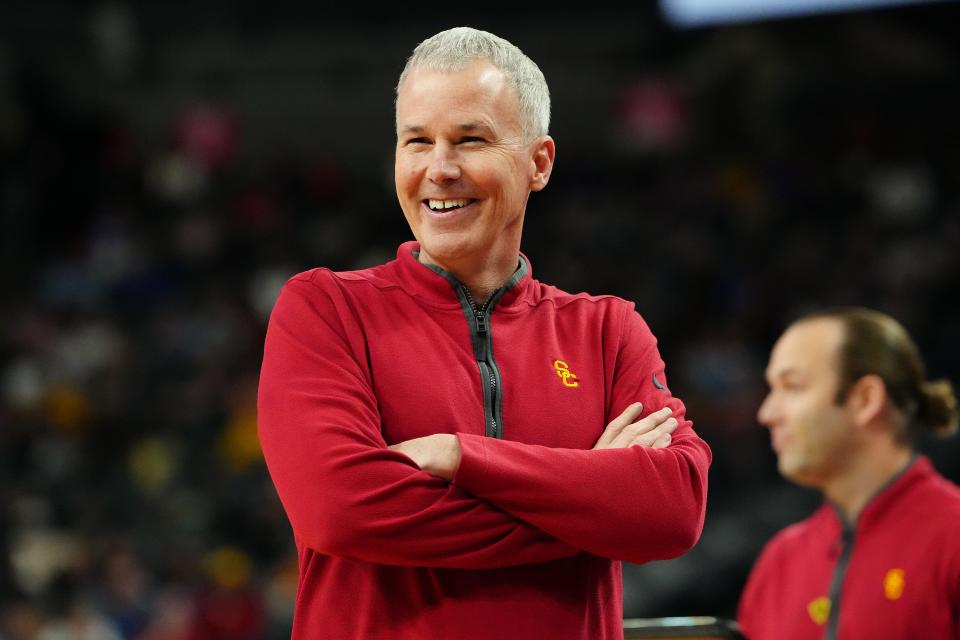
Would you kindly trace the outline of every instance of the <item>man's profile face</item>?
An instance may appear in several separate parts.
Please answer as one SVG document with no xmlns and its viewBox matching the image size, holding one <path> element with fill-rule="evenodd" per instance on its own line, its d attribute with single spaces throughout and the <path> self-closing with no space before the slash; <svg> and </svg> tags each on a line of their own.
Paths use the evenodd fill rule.
<svg viewBox="0 0 960 640">
<path fill-rule="evenodd" d="M 537 190 L 545 184 L 537 181 L 534 158 L 537 142 L 524 140 L 518 99 L 501 71 L 486 61 L 479 61 L 463 70 L 452 73 L 413 68 L 400 87 L 397 102 L 397 140 L 395 164 L 395 180 L 398 199 L 413 233 L 421 245 L 421 260 L 446 266 L 471 258 L 497 258 L 497 252 L 518 244 L 527 200 L 531 190 Z"/>
<path fill-rule="evenodd" d="M 766 374 L 769 391 L 758 412 L 758 421 L 770 429 L 772 449 L 776 452 L 780 474 L 800 485 L 821 488 L 844 469 L 844 462 L 856 446 L 856 437 L 847 408 L 835 400 L 840 377 L 837 370 L 837 356 L 843 333 L 840 322 L 833 319 L 816 319 L 792 325 L 780 338 L 772 351 Z"/>
</svg>

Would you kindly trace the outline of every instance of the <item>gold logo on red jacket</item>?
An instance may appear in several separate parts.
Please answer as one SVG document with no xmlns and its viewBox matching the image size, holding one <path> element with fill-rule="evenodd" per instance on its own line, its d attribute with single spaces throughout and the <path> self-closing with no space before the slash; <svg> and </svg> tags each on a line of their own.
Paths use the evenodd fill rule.
<svg viewBox="0 0 960 640">
<path fill-rule="evenodd" d="M 564 386 L 569 387 L 578 387 L 579 385 L 577 377 L 573 372 L 569 370 L 568 364 L 560 360 L 555 360 L 553 365 L 557 374 L 561 379 Z"/>
<path fill-rule="evenodd" d="M 886 572 L 883 582 L 884 593 L 888 600 L 897 600 L 902 596 L 905 585 L 905 573 L 903 569 L 899 568 L 892 568 Z"/>
<path fill-rule="evenodd" d="M 816 624 L 821 626 L 825 624 L 829 618 L 831 607 L 831 602 L 829 598 L 825 596 L 820 596 L 811 601 L 807 606 L 808 613 L 812 621 Z"/>
</svg>

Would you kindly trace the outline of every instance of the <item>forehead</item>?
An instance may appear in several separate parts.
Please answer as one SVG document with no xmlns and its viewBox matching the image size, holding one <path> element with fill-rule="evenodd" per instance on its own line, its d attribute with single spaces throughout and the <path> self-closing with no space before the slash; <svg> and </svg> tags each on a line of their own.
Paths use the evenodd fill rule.
<svg viewBox="0 0 960 640">
<path fill-rule="evenodd" d="M 778 340 L 771 354 L 767 374 L 769 378 L 775 378 L 790 372 L 818 374 L 827 371 L 835 370 L 836 360 L 843 333 L 841 324 L 838 320 L 830 318 L 821 318 L 816 320 L 803 321 L 790 327 Z"/>
<path fill-rule="evenodd" d="M 423 127 L 441 124 L 449 120 L 461 124 L 465 122 L 478 122 L 488 125 L 508 125 L 519 123 L 519 103 L 504 73 L 487 61 L 478 61 L 459 71 L 440 71 L 424 68 L 414 68 L 409 72 L 399 90 L 397 100 L 397 119 L 400 127 Z"/>
</svg>

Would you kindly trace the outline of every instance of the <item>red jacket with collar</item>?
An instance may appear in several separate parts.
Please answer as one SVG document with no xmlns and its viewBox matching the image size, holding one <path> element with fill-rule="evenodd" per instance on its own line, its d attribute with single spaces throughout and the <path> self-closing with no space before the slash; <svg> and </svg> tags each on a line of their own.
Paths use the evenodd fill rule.
<svg viewBox="0 0 960 640">
<path fill-rule="evenodd" d="M 853 527 L 846 532 L 834 506 L 825 504 L 807 519 L 782 530 L 767 545 L 753 569 L 740 602 L 738 620 L 749 640 L 810 640 L 826 638 L 904 640 L 955 640 L 960 638 L 960 488 L 937 474 L 927 458 L 921 456 L 897 479 L 867 504 Z"/>
<path fill-rule="evenodd" d="M 455 280 L 416 261 L 417 243 L 402 244 L 395 261 L 364 271 L 336 273 L 320 268 L 294 276 L 282 290 L 268 326 L 259 393 L 259 431 L 267 464 L 293 528 L 299 554 L 300 571 L 293 638 L 362 638 L 605 639 L 622 637 L 621 560 L 640 562 L 677 556 L 695 544 L 703 525 L 710 449 L 691 429 L 682 403 L 670 394 L 654 336 L 630 304 L 618 298 L 568 294 L 532 279 L 526 259 L 479 320 Z M 606 424 L 635 400 L 644 404 L 644 415 L 669 405 L 680 422 L 669 447 L 590 451 Z M 390 444 L 434 433 L 458 434 L 463 458 L 452 483 L 419 470 L 407 457 L 386 447 Z"/>
</svg>

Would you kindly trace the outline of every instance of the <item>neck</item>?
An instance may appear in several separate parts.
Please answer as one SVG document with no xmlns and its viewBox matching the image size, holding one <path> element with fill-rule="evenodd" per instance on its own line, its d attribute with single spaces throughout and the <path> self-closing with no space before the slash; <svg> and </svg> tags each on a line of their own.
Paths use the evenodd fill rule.
<svg viewBox="0 0 960 640">
<path fill-rule="evenodd" d="M 873 496 L 908 466 L 913 454 L 910 447 L 891 442 L 887 442 L 870 450 L 861 451 L 850 463 L 841 475 L 828 483 L 823 489 L 826 498 L 838 508 L 847 523 L 855 523 L 863 509 Z"/>
<path fill-rule="evenodd" d="M 496 257 L 488 256 L 483 261 L 457 260 L 436 260 L 421 247 L 419 261 L 424 264 L 430 264 L 438 266 L 451 274 L 468 289 L 475 303 L 479 306 L 483 305 L 497 289 L 512 277 L 517 268 L 519 257 L 519 248 L 514 252 L 509 252 L 505 255 Z"/>
</svg>

